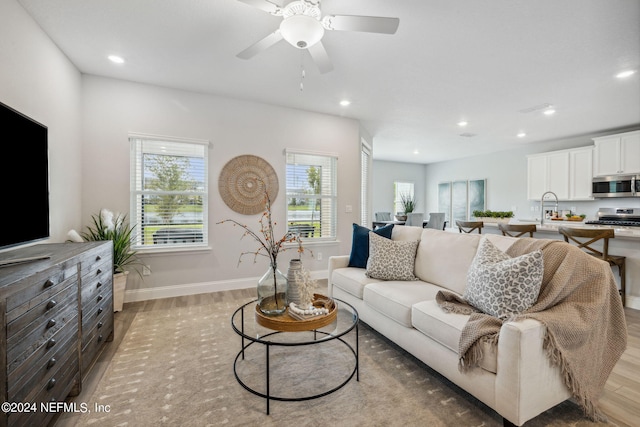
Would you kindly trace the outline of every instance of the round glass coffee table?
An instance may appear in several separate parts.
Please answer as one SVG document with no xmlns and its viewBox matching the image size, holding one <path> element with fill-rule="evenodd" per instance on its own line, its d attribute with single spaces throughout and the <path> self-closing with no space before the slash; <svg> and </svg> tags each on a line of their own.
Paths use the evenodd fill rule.
<svg viewBox="0 0 640 427">
<path fill-rule="evenodd" d="M 281 316 L 264 316 L 256 308 L 256 300 L 247 303 L 238 308 L 231 317 L 232 328 L 241 338 L 241 348 L 234 360 L 234 375 L 239 384 L 251 393 L 266 399 L 266 414 L 270 414 L 270 401 L 301 401 L 319 398 L 330 394 L 345 386 L 354 376 L 359 382 L 358 314 L 355 308 L 342 300 L 334 299 L 335 309 L 328 314 L 326 319 L 316 318 L 312 320 L 297 320 L 289 316 L 288 310 Z"/>
</svg>

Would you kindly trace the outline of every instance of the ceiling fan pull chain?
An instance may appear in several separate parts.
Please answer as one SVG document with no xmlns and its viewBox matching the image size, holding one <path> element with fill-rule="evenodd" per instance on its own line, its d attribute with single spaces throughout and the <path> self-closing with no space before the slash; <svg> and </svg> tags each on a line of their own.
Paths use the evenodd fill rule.
<svg viewBox="0 0 640 427">
<path fill-rule="evenodd" d="M 304 89 L 304 84 L 303 84 L 305 76 L 304 61 L 304 50 L 301 50 L 301 54 L 300 56 L 301 60 L 300 64 L 301 74 L 300 87 L 300 91 L 303 91 Z"/>
</svg>

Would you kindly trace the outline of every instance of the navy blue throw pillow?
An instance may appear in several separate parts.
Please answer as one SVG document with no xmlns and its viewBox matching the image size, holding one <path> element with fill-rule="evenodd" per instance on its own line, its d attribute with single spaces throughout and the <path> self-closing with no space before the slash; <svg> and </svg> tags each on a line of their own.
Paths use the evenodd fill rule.
<svg viewBox="0 0 640 427">
<path fill-rule="evenodd" d="M 372 230 L 354 223 L 353 227 L 352 248 L 348 266 L 351 267 L 366 268 L 369 255 L 369 232 Z M 394 224 L 389 224 L 372 231 L 375 233 L 386 238 L 391 239 L 392 230 Z"/>
</svg>

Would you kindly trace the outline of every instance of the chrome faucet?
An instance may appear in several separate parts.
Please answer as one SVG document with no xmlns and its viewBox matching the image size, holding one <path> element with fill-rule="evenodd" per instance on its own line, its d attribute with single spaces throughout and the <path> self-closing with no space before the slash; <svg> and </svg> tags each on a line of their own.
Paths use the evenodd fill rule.
<svg viewBox="0 0 640 427">
<path fill-rule="evenodd" d="M 555 212 L 559 211 L 558 210 L 558 199 L 557 195 L 553 192 L 552 191 L 548 191 L 544 193 L 543 194 L 541 198 L 540 208 L 541 212 L 541 216 L 540 225 L 544 225 L 545 212 L 544 211 L 544 199 L 547 194 L 552 194 L 555 199 Z"/>
</svg>

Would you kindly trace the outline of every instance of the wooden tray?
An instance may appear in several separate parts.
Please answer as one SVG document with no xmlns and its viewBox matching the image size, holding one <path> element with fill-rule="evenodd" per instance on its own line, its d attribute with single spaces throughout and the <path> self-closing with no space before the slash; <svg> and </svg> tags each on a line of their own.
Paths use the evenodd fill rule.
<svg viewBox="0 0 640 427">
<path fill-rule="evenodd" d="M 319 316 L 306 320 L 299 320 L 295 319 L 289 315 L 289 307 L 283 314 L 276 316 L 267 316 L 260 311 L 258 304 L 256 304 L 255 313 L 255 318 L 257 323 L 262 326 L 271 329 L 286 332 L 292 332 L 309 331 L 321 328 L 330 324 L 337 318 L 337 306 L 334 300 L 319 294 L 314 294 L 314 306 L 324 306 L 324 304 L 320 304 L 320 300 L 330 300 L 330 304 L 327 308 L 330 310 L 328 314 Z"/>
</svg>

